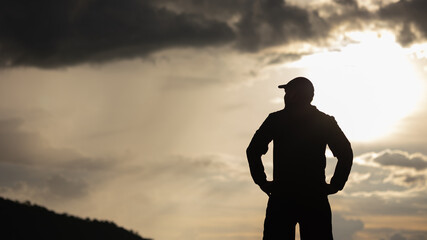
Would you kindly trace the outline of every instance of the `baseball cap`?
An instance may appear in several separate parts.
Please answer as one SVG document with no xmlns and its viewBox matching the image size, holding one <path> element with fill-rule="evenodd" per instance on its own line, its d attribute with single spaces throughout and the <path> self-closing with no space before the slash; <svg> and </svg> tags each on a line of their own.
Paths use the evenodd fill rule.
<svg viewBox="0 0 427 240">
<path fill-rule="evenodd" d="M 289 89 L 293 89 L 302 91 L 307 92 L 314 93 L 314 87 L 311 81 L 308 79 L 304 77 L 296 77 L 288 82 L 287 84 L 279 85 L 278 88 Z"/>
</svg>

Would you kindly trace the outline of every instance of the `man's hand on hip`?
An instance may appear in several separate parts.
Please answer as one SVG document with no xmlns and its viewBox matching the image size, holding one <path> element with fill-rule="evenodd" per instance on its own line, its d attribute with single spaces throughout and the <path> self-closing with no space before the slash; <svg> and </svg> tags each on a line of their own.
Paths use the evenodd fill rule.
<svg viewBox="0 0 427 240">
<path fill-rule="evenodd" d="M 338 192 L 338 189 L 333 186 L 334 185 L 328 184 L 326 186 L 326 193 L 329 195 L 334 194 Z"/>
</svg>

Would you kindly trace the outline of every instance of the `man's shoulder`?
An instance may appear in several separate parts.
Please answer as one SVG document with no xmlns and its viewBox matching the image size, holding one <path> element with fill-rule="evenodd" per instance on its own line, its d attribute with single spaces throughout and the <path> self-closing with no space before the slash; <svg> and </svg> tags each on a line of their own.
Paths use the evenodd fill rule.
<svg viewBox="0 0 427 240">
<path fill-rule="evenodd" d="M 275 117 L 283 115 L 285 113 L 285 109 L 283 109 L 278 111 L 272 112 L 268 115 L 270 116 L 268 117 L 272 116 L 270 117 Z"/>
<path fill-rule="evenodd" d="M 263 125 L 272 126 L 276 125 L 279 122 L 281 122 L 281 119 L 282 121 L 285 114 L 285 112 L 284 110 L 280 110 L 278 111 L 277 111 L 269 113 L 263 124 Z"/>
<path fill-rule="evenodd" d="M 321 111 L 316 108 L 315 109 L 314 111 L 317 116 L 315 117 L 321 121 L 328 126 L 333 126 L 337 125 L 337 121 L 336 121 L 334 116 L 327 114 Z"/>
<path fill-rule="evenodd" d="M 318 110 L 316 107 L 313 107 L 313 112 L 319 116 L 323 118 L 330 119 L 334 119 L 334 117 L 333 116 L 323 112 L 323 111 Z"/>
<path fill-rule="evenodd" d="M 287 113 L 285 109 L 283 109 L 278 111 L 272 112 L 268 115 L 267 119 L 274 121 L 277 120 L 275 121 L 280 121 L 281 119 L 286 118 Z"/>
<path fill-rule="evenodd" d="M 330 123 L 336 122 L 335 117 L 317 109 L 317 107 L 313 106 L 312 106 L 308 112 L 310 112 L 305 116 L 310 116 L 311 114 L 311 118 L 324 121 Z M 287 118 L 288 113 L 285 108 L 281 110 L 273 112 L 270 113 L 267 118 L 271 120 Z"/>
</svg>

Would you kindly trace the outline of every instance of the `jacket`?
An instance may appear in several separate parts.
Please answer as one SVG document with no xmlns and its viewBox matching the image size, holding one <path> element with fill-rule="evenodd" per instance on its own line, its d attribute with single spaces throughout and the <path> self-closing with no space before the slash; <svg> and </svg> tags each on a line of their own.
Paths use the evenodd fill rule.
<svg viewBox="0 0 427 240">
<path fill-rule="evenodd" d="M 338 160 L 334 174 L 331 180 L 331 186 L 337 190 L 342 190 L 348 178 L 352 166 L 353 154 L 350 143 L 338 125 L 334 118 L 318 110 L 315 106 L 310 105 L 305 108 L 295 109 L 285 109 L 270 114 L 255 133 L 247 149 L 247 156 L 252 177 L 256 184 L 261 185 L 267 181 L 261 158 L 268 150 L 268 144 L 273 141 L 273 193 L 308 195 L 324 193 L 326 187 L 325 176 L 326 158 L 325 153 L 327 145 Z"/>
</svg>

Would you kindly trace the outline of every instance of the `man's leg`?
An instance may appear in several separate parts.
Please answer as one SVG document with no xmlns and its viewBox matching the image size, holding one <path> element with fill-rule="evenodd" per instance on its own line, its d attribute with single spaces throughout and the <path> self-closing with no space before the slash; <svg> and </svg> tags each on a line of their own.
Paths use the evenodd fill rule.
<svg viewBox="0 0 427 240">
<path fill-rule="evenodd" d="M 263 240 L 274 240 L 278 239 L 285 240 L 295 240 L 295 232 L 296 220 L 294 210 L 293 212 L 294 207 L 291 201 L 271 196 L 268 203 L 264 225 L 264 233 Z"/>
<path fill-rule="evenodd" d="M 326 195 L 322 197 L 309 199 L 303 201 L 300 209 L 301 213 L 299 217 L 300 232 L 301 240 L 333 240 L 332 230 L 331 215 L 331 210 L 329 202 Z"/>
</svg>

